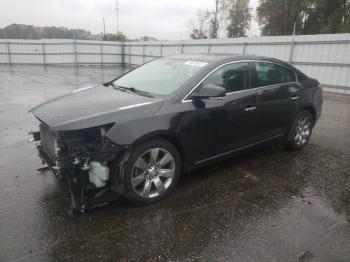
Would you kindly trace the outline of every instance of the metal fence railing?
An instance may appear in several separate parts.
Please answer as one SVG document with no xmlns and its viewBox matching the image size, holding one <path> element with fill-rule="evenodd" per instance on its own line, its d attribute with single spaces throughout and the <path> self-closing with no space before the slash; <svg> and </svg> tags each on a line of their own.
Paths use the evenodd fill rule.
<svg viewBox="0 0 350 262">
<path fill-rule="evenodd" d="M 77 65 L 86 64 L 122 64 L 122 46 L 120 43 L 99 41 L 52 40 L 39 40 L 35 41 L 23 40 L 0 40 L 0 64 L 41 64 L 45 65 L 58 64 L 73 64 Z"/>
<path fill-rule="evenodd" d="M 198 53 L 224 53 L 271 56 L 291 63 L 310 76 L 319 79 L 322 83 L 331 88 L 345 89 L 350 90 L 350 34 L 332 34 L 330 35 L 311 35 L 289 36 L 258 37 L 226 39 L 193 40 L 177 41 L 131 42 L 117 42 L 77 40 L 10 40 L 4 39 L 0 41 L 0 64 L 73 64 L 77 65 L 92 64 L 100 65 L 117 64 L 139 65 L 158 57 L 177 54 Z"/>
</svg>

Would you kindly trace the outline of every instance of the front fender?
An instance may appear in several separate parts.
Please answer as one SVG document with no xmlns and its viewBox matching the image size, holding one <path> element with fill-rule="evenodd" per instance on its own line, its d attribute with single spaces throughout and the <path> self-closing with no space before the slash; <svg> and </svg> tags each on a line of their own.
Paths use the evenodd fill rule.
<svg viewBox="0 0 350 262">
<path fill-rule="evenodd" d="M 167 115 L 155 115 L 153 116 L 147 117 L 140 119 L 119 123 L 117 123 L 110 129 L 106 135 L 106 137 L 113 141 L 115 143 L 119 145 L 125 146 L 130 145 L 145 138 L 145 137 L 152 136 L 156 134 L 171 134 L 175 135 L 174 129 L 172 125 L 171 117 Z"/>
</svg>

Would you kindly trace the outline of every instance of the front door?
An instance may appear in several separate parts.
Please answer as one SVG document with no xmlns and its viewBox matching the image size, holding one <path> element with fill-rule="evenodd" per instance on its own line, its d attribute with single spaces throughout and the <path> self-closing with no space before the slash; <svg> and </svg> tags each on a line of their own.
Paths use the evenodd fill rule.
<svg viewBox="0 0 350 262">
<path fill-rule="evenodd" d="M 248 62 L 238 62 L 225 65 L 219 68 L 206 78 L 197 88 L 194 93 L 207 84 L 212 84 L 226 88 L 227 96 L 224 98 L 210 98 L 195 102 L 191 102 L 194 109 L 192 113 L 193 119 L 191 116 L 193 127 L 190 129 L 193 134 L 188 136 L 193 140 L 188 142 L 194 145 L 192 148 L 197 148 L 201 150 L 194 150 L 193 156 L 194 162 L 200 163 L 203 160 L 223 154 L 233 149 L 251 142 L 255 136 L 255 131 L 253 126 L 255 117 L 255 108 L 256 101 L 254 93 L 250 88 L 250 79 L 249 66 Z"/>
</svg>

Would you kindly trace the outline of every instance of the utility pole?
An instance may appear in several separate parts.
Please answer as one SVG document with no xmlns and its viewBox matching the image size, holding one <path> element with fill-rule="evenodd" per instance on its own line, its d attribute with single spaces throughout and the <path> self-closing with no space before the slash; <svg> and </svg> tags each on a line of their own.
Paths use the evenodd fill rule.
<svg viewBox="0 0 350 262">
<path fill-rule="evenodd" d="M 299 13 L 299 0 L 297 0 L 296 5 L 296 10 L 293 21 L 293 32 L 292 30 L 293 40 L 296 33 L 297 21 Z"/>
<path fill-rule="evenodd" d="M 103 36 L 104 38 L 106 33 L 105 32 L 105 18 L 103 18 Z"/>
<path fill-rule="evenodd" d="M 212 36 L 215 40 L 217 38 L 218 34 L 218 18 L 217 20 L 218 10 L 219 0 L 215 0 L 215 7 L 214 22 L 212 30 L 213 30 L 212 32 Z"/>
<path fill-rule="evenodd" d="M 119 11 L 118 0 L 116 0 L 116 12 L 117 26 L 117 35 L 119 32 Z"/>
<path fill-rule="evenodd" d="M 294 37 L 296 33 L 296 21 L 294 21 L 293 30 L 293 34 L 292 32 L 293 36 Z"/>
</svg>

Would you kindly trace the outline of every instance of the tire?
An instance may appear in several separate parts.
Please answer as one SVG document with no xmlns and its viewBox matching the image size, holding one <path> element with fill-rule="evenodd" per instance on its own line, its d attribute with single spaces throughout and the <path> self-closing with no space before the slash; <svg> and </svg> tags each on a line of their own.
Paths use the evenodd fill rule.
<svg viewBox="0 0 350 262">
<path fill-rule="evenodd" d="M 169 196 L 174 189 L 180 176 L 181 170 L 181 159 L 178 151 L 171 143 L 163 139 L 153 139 L 138 145 L 133 149 L 126 163 L 124 171 L 122 175 L 123 190 L 123 194 L 126 199 L 138 205 L 145 205 L 155 203 Z"/>
<path fill-rule="evenodd" d="M 297 151 L 303 149 L 307 144 L 310 138 L 312 133 L 312 129 L 314 125 L 314 120 L 312 115 L 309 111 L 303 110 L 302 111 L 298 113 L 287 136 L 286 142 L 287 148 L 293 150 Z"/>
</svg>

